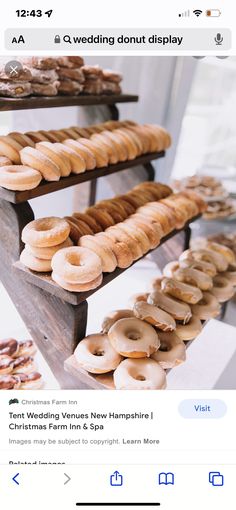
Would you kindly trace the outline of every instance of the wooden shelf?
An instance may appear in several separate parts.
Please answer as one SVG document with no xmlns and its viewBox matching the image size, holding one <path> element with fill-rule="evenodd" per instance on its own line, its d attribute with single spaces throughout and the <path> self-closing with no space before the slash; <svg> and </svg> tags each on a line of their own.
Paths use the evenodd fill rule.
<svg viewBox="0 0 236 510">
<path fill-rule="evenodd" d="M 24 110 L 29 109 L 49 108 L 60 107 L 81 106 L 112 105 L 118 103 L 135 102 L 139 99 L 137 95 L 127 94 L 123 94 L 119 95 L 90 95 L 68 96 L 42 97 L 34 97 L 34 96 L 23 98 L 0 98 L 0 111 Z"/>
<path fill-rule="evenodd" d="M 15 204 L 25 202 L 31 199 L 70 187 L 78 184 L 102 177 L 107 176 L 138 165 L 144 165 L 154 160 L 164 157 L 165 153 L 164 151 L 157 153 L 152 153 L 143 155 L 133 160 L 122 162 L 105 167 L 78 174 L 72 174 L 67 177 L 62 177 L 59 181 L 55 182 L 42 181 L 37 188 L 27 191 L 11 191 L 4 188 L 0 187 L 0 198 Z"/>
<path fill-rule="evenodd" d="M 116 270 L 111 273 L 105 273 L 103 277 L 103 281 L 101 285 L 97 288 L 84 293 L 75 293 L 67 291 L 62 288 L 55 283 L 51 278 L 51 274 L 36 273 L 25 267 L 22 263 L 18 261 L 14 264 L 14 268 L 18 271 L 21 272 L 21 276 L 28 282 L 59 298 L 64 301 L 73 305 L 77 305 L 85 301 L 93 294 L 122 274 L 133 265 L 136 261 L 128 268 L 124 269 L 117 268 Z M 186 223 L 184 228 L 180 230 L 175 230 L 166 236 L 161 240 L 160 246 L 168 240 L 172 238 L 191 223 L 202 217 L 199 215 L 190 220 L 188 223 Z M 150 250 L 149 252 L 144 255 L 145 256 L 155 250 Z M 156 250 L 159 248 L 158 247 L 154 249 Z M 141 257 L 139 260 L 144 257 Z"/>
</svg>

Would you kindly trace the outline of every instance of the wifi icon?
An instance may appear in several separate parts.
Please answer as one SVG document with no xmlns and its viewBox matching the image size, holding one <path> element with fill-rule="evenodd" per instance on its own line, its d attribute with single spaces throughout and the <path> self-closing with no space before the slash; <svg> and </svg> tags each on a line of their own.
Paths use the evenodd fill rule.
<svg viewBox="0 0 236 510">
<path fill-rule="evenodd" d="M 192 12 L 198 17 L 202 14 L 203 11 L 199 9 L 197 9 Z"/>
</svg>

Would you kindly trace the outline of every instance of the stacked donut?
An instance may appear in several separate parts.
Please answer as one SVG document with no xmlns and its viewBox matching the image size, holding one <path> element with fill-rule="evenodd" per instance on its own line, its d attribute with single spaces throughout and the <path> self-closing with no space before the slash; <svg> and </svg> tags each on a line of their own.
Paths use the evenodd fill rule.
<svg viewBox="0 0 236 510">
<path fill-rule="evenodd" d="M 70 228 L 67 222 L 62 219 L 54 217 L 47 218 L 43 218 L 32 221 L 25 226 L 22 232 L 22 239 L 25 244 L 25 247 L 21 254 L 20 259 L 23 264 L 30 269 L 39 272 L 49 272 L 53 269 L 51 263 L 53 255 L 59 250 L 72 246 L 73 244 L 69 236 L 70 232 Z"/>
<path fill-rule="evenodd" d="M 16 75 L 5 72 L 5 66 L 0 67 L 0 96 L 19 98 L 32 95 L 37 96 L 76 95 L 83 93 L 95 95 L 108 94 L 118 94 L 122 93 L 120 83 L 122 80 L 122 75 L 110 70 L 104 70 L 97 65 L 92 66 L 88 65 L 84 65 L 84 59 L 79 56 L 46 57 L 38 56 L 36 57 L 28 57 L 20 60 L 22 64 L 22 68 Z"/>
<path fill-rule="evenodd" d="M 31 340 L 18 341 L 12 338 L 7 338 L 9 339 L 0 340 L 0 390 L 25 389 L 29 390 L 40 389 L 42 386 L 42 378 L 41 374 L 37 372 L 34 360 L 34 356 L 36 352 L 36 348 L 34 342 Z"/>
<path fill-rule="evenodd" d="M 175 367 L 184 362 L 186 358 L 186 350 L 185 343 L 197 337 L 203 326 L 203 322 L 219 315 L 220 311 L 220 303 L 230 299 L 234 293 L 236 285 L 236 256 L 229 248 L 206 240 L 204 248 L 187 250 L 180 256 L 179 260 L 167 264 L 163 272 L 163 276 L 153 281 L 151 292 L 133 295 L 130 301 L 131 309 L 117 310 L 109 313 L 102 322 L 102 332 L 84 338 L 78 345 L 74 353 L 78 366 L 92 374 L 108 374 L 116 389 L 160 389 L 166 386 L 165 370 Z"/>
<path fill-rule="evenodd" d="M 38 186 L 42 179 L 49 181 L 57 181 L 62 177 L 66 177 L 72 173 L 76 174 L 133 159 L 148 152 L 157 152 L 167 149 L 171 142 L 169 134 L 162 127 L 147 125 L 141 126 L 130 121 L 119 122 L 112 121 L 97 125 L 85 129 L 76 127 L 58 130 L 31 132 L 23 133 L 14 132 L 0 138 L 0 154 L 1 160 L 0 185 L 8 189 L 18 191 L 33 189 Z"/>
</svg>

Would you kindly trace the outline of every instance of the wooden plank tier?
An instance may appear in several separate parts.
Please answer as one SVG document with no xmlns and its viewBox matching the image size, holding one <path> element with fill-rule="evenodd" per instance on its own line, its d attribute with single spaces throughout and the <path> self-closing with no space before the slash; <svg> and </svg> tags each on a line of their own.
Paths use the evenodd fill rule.
<svg viewBox="0 0 236 510">
<path fill-rule="evenodd" d="M 11 191 L 4 188 L 0 187 L 0 198 L 15 204 L 22 203 L 37 197 L 41 196 L 60 190 L 88 181 L 113 174 L 121 171 L 130 168 L 140 165 L 144 165 L 154 160 L 164 157 L 165 153 L 164 151 L 157 153 L 158 152 L 146 154 L 129 161 L 123 162 L 105 167 L 84 172 L 79 174 L 71 174 L 67 177 L 62 177 L 59 181 L 53 182 L 49 182 L 44 180 L 34 189 L 27 191 Z"/>
<path fill-rule="evenodd" d="M 118 95 L 90 95 L 68 96 L 42 97 L 11 98 L 0 98 L 0 111 L 5 111 L 20 110 L 31 109 L 48 108 L 59 107 L 82 106 L 112 105 L 118 103 L 135 102 L 139 99 L 137 95 L 127 94 L 122 94 Z"/>
<path fill-rule="evenodd" d="M 91 290 L 87 292 L 79 293 L 70 292 L 65 290 L 56 284 L 51 278 L 51 274 L 39 273 L 34 272 L 27 268 L 19 261 L 14 264 L 14 268 L 22 273 L 24 279 L 28 282 L 59 298 L 64 301 L 69 303 L 73 305 L 77 305 L 88 299 L 90 296 L 112 281 L 123 273 L 130 268 L 124 269 L 116 268 L 116 270 L 111 273 L 104 273 L 103 278 L 103 282 L 98 288 Z M 172 238 L 191 223 L 202 217 L 199 215 L 190 220 L 188 223 L 186 223 L 184 228 L 180 230 L 175 230 L 166 236 L 162 238 L 160 246 L 168 240 Z M 155 250 L 151 250 L 150 250 L 145 256 Z M 130 267 L 138 261 L 134 261 Z M 158 247 L 154 249 L 158 249 Z"/>
</svg>

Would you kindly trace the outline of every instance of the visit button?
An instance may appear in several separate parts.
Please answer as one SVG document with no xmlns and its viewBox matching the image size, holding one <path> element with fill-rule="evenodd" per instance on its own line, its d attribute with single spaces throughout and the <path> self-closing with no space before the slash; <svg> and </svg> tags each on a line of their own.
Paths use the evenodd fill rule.
<svg viewBox="0 0 236 510">
<path fill-rule="evenodd" d="M 181 402 L 179 406 L 179 412 L 182 417 L 188 419 L 218 419 L 224 417 L 227 411 L 227 407 L 224 401 L 217 399 L 186 399 Z"/>
</svg>

